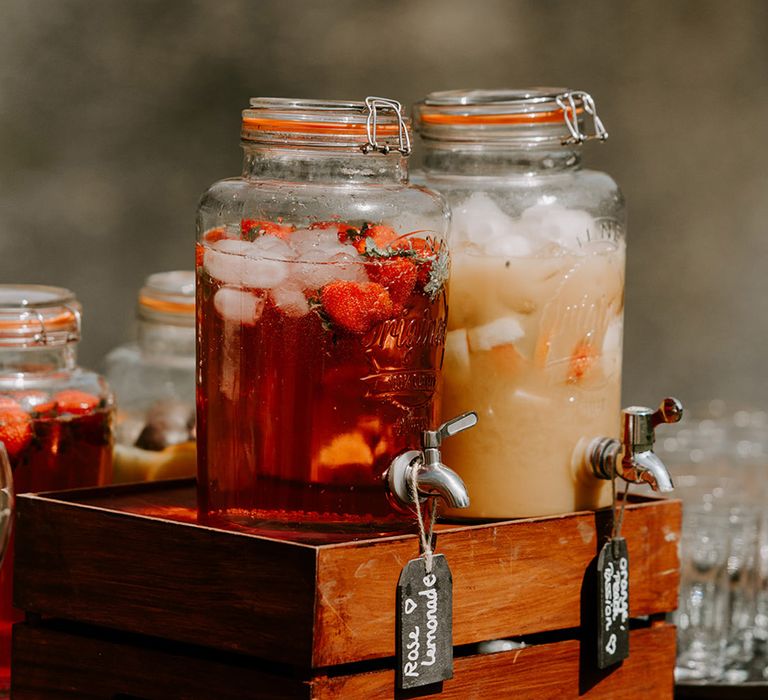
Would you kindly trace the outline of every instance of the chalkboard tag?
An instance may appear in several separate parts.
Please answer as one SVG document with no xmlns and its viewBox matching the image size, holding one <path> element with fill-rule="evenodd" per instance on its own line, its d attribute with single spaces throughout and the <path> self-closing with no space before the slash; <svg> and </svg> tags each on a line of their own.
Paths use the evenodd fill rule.
<svg viewBox="0 0 768 700">
<path fill-rule="evenodd" d="M 425 557 L 409 561 L 402 570 L 397 587 L 397 636 L 396 641 L 397 685 L 399 689 L 408 689 L 436 683 L 452 678 L 453 674 L 452 603 L 452 576 L 444 555 L 438 554 L 431 557 L 431 572 L 428 572 Z"/>
<path fill-rule="evenodd" d="M 604 669 L 621 661 L 629 656 L 629 564 L 626 540 L 622 537 L 612 537 L 603 547 L 599 555 L 597 565 L 598 590 L 597 651 L 597 664 L 600 669 Z"/>
</svg>

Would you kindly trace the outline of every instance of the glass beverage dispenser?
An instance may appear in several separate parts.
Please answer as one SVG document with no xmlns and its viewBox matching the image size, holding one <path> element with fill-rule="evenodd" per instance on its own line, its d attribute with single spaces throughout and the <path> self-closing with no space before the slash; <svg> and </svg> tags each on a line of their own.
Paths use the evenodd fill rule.
<svg viewBox="0 0 768 700">
<path fill-rule="evenodd" d="M 380 98 L 346 102 L 258 98 L 243 112 L 242 141 L 245 154 L 243 176 L 217 182 L 203 195 L 198 212 L 197 274 L 198 328 L 198 475 L 200 516 L 250 524 L 258 521 L 363 524 L 412 520 L 412 512 L 397 506 L 384 476 L 394 456 L 420 445 L 422 432 L 438 426 L 439 379 L 446 329 L 449 258 L 445 241 L 448 213 L 440 195 L 408 184 L 409 125 L 397 102 Z"/>
<path fill-rule="evenodd" d="M 423 140 L 425 184 L 446 196 L 452 208 L 451 245 L 453 263 L 448 334 L 446 338 L 444 411 L 447 416 L 475 407 L 480 417 L 477 429 L 446 444 L 445 455 L 467 484 L 473 503 L 464 511 L 447 510 L 448 515 L 475 518 L 533 517 L 609 505 L 611 486 L 595 477 L 609 456 L 600 452 L 599 436 L 618 437 L 620 402 L 625 253 L 625 211 L 623 195 L 609 174 L 581 168 L 581 144 L 587 140 L 608 138 L 589 94 L 561 89 L 538 88 L 527 90 L 433 92 L 415 108 L 415 125 Z M 647 481 L 654 476 L 638 468 Z M 625 430 L 625 444 L 633 439 Z"/>
</svg>

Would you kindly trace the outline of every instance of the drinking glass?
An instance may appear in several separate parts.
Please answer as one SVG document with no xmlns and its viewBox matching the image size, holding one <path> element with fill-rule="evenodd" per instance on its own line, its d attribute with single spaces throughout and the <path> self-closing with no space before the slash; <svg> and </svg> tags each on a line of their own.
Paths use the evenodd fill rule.
<svg viewBox="0 0 768 700">
<path fill-rule="evenodd" d="M 727 565 L 729 605 L 730 610 L 726 646 L 726 656 L 727 668 L 725 674 L 726 679 L 733 683 L 747 680 L 755 649 L 755 616 L 756 618 L 758 536 L 760 519 L 760 512 L 757 507 L 746 504 L 730 506 L 728 517 L 729 550 Z"/>
<path fill-rule="evenodd" d="M 678 656 L 675 674 L 677 680 L 702 680 L 720 678 L 724 672 L 730 598 L 728 585 L 729 523 L 727 515 L 707 504 L 690 507 L 685 511 L 681 541 L 681 583 L 676 623 L 678 627 Z"/>
</svg>

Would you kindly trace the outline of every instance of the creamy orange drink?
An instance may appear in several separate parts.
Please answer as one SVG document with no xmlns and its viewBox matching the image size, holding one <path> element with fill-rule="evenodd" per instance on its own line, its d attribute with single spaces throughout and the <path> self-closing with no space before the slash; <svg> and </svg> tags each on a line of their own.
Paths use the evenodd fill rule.
<svg viewBox="0 0 768 700">
<path fill-rule="evenodd" d="M 444 443 L 445 458 L 463 477 L 472 501 L 469 508 L 445 514 L 465 518 L 497 518 L 535 516 L 600 507 L 610 503 L 610 483 L 595 478 L 583 464 L 583 446 L 592 436 L 613 435 L 617 429 L 620 399 L 625 243 L 610 220 L 601 221 L 583 211 L 541 203 L 525 209 L 519 217 L 507 216 L 486 193 L 475 192 L 454 206 L 451 240 L 453 263 L 444 369 L 443 416 L 474 410 L 480 415 L 477 427 Z"/>
</svg>

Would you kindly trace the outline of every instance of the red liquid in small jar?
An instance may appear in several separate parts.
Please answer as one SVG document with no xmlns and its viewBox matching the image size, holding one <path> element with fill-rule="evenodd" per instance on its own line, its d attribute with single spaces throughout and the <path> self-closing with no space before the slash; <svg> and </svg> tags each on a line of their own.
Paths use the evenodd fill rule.
<svg viewBox="0 0 768 700">
<path fill-rule="evenodd" d="M 57 414 L 55 410 L 46 415 L 32 414 L 30 423 L 21 431 L 13 429 L 13 415 L 3 424 L 3 402 L 9 400 L 3 396 L 0 400 L 0 439 L 15 434 L 14 439 L 8 441 L 8 449 L 13 475 L 15 493 L 49 491 L 108 484 L 111 479 L 112 447 L 112 409 L 95 407 L 84 415 Z M 0 570 L 0 690 L 7 690 L 10 684 L 11 628 L 13 623 L 23 619 L 23 613 L 13 607 L 13 533 Z"/>
<path fill-rule="evenodd" d="M 236 282 L 240 255 L 223 253 L 214 235 L 198 247 L 199 382 L 198 387 L 198 478 L 200 518 L 208 521 L 222 518 L 245 524 L 254 520 L 301 523 L 359 525 L 413 521 L 414 513 L 394 507 L 382 476 L 393 458 L 404 450 L 419 448 L 421 431 L 437 425 L 440 375 L 448 307 L 444 285 L 435 295 L 423 290 L 428 270 L 418 256 L 372 260 L 351 250 L 352 262 L 343 270 L 334 263 L 312 268 L 301 262 L 279 262 L 279 282 L 267 289 Z M 382 289 L 386 297 L 374 321 L 364 315 L 376 304 L 371 299 Z M 360 294 L 360 310 L 350 298 Z M 414 271 L 421 270 L 420 280 L 413 284 Z M 404 272 L 405 282 L 397 282 L 399 272 Z"/>
</svg>

